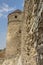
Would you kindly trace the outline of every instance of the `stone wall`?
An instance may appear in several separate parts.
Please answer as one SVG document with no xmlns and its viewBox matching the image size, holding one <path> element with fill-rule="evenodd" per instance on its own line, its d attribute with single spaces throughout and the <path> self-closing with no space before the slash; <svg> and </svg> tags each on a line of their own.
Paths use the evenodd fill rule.
<svg viewBox="0 0 43 65">
<path fill-rule="evenodd" d="M 43 65 L 43 0 L 25 0 L 24 9 L 24 11 L 23 12 L 19 10 L 17 10 L 8 15 L 8 28 L 7 37 L 6 52 L 6 58 L 3 64 L 4 65 L 8 64 L 9 65 L 13 65 L 11 64 L 18 65 Z"/>
<path fill-rule="evenodd" d="M 23 15 L 24 19 L 23 20 L 24 22 L 23 22 L 23 28 L 22 29 L 24 30 L 22 31 L 22 47 L 21 48 L 22 48 L 22 63 L 23 65 L 37 65 L 38 64 L 38 65 L 41 65 L 42 63 L 41 64 L 39 62 L 40 61 L 40 58 L 39 57 L 40 54 L 38 53 L 39 50 L 38 50 L 38 39 L 39 37 L 38 37 L 38 34 L 40 36 L 40 32 L 42 31 L 39 29 L 39 26 L 38 25 L 42 25 L 39 22 L 40 22 L 39 19 L 41 20 L 41 18 L 42 18 L 43 21 L 43 18 L 42 18 L 43 16 L 41 17 L 41 13 L 43 11 L 43 1 L 42 0 L 25 0 L 25 5 L 24 5 L 24 16 Z M 43 38 L 41 40 L 42 40 Z M 43 13 L 42 13 L 43 14 Z M 40 30 L 40 31 L 39 30 Z M 39 31 L 39 32 L 38 31 Z M 41 38 L 41 37 L 40 37 Z M 41 50 L 42 51 L 42 50 Z"/>
</svg>

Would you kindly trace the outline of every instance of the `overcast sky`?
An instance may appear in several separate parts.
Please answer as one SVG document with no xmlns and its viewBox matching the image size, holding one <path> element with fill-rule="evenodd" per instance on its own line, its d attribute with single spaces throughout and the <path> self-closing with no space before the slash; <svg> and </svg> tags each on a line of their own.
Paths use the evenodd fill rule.
<svg viewBox="0 0 43 65">
<path fill-rule="evenodd" d="M 0 0 L 0 49 L 2 49 L 6 47 L 6 39 L 7 29 L 7 25 L 8 19 L 7 18 L 8 14 L 12 12 L 17 9 L 23 10 L 24 2 L 24 0 Z"/>
</svg>

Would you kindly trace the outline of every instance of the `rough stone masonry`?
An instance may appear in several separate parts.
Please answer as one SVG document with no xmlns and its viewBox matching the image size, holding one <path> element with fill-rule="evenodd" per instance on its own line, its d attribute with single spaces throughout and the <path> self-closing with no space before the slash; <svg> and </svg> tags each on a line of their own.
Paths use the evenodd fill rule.
<svg viewBox="0 0 43 65">
<path fill-rule="evenodd" d="M 22 48 L 22 53 L 21 54 L 22 54 L 22 63 L 23 63 L 23 65 L 43 65 L 43 53 L 42 50 L 43 50 L 43 48 L 41 47 L 42 45 L 41 44 L 43 44 L 42 40 L 43 41 L 43 36 L 42 35 L 43 35 L 43 30 L 42 30 L 43 29 L 43 1 L 42 0 L 25 0 L 25 5 L 24 5 L 24 16 L 23 17 L 25 18 L 23 20 L 24 22 L 23 22 L 23 28 L 22 28 L 23 30 L 22 30 L 22 47 L 21 48 Z M 41 57 L 40 57 L 41 54 Z M 41 58 L 42 57 L 42 59 Z M 42 31 L 42 32 L 41 32 Z M 40 37 L 40 38 L 39 38 Z M 42 42 L 42 43 L 41 42 Z"/>
<path fill-rule="evenodd" d="M 19 10 L 17 10 L 8 15 L 8 26 L 7 39 L 6 50 L 5 59 L 2 65 L 43 65 L 43 0 L 25 0 L 24 6 L 24 10 L 23 11 Z"/>
</svg>

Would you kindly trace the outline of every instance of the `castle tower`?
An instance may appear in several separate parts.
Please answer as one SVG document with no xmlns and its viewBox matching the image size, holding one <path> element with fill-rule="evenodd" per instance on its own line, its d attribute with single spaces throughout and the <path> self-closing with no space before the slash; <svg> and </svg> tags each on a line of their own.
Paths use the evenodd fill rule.
<svg viewBox="0 0 43 65">
<path fill-rule="evenodd" d="M 21 53 L 20 49 L 21 51 L 21 46 L 20 48 L 21 44 L 21 31 L 22 19 L 22 12 L 19 10 L 17 10 L 8 15 L 8 28 L 7 39 L 6 52 L 6 57 L 14 57 L 12 56 L 16 57 L 18 54 L 18 57 Z"/>
</svg>

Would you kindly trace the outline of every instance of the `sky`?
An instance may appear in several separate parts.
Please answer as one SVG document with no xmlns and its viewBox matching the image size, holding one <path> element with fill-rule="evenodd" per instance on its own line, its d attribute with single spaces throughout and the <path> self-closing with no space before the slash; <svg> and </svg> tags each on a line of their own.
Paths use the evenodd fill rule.
<svg viewBox="0 0 43 65">
<path fill-rule="evenodd" d="M 7 31 L 8 27 L 7 29 L 8 24 L 7 26 L 8 21 L 8 17 L 7 17 L 9 13 L 10 13 L 16 10 L 17 9 L 23 10 L 24 2 L 24 0 L 0 0 L 0 49 L 2 49 L 6 48 L 6 41 Z"/>
</svg>

